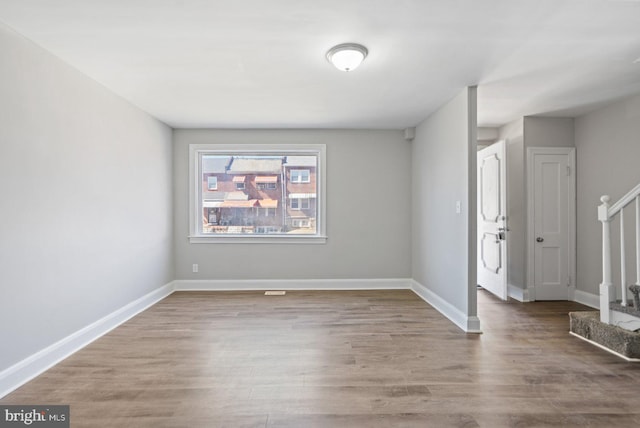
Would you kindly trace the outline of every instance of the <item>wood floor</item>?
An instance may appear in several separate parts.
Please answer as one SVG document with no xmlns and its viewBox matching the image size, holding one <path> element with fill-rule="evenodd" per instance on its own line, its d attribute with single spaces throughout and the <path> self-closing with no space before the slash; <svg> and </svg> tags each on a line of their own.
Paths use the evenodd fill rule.
<svg viewBox="0 0 640 428">
<path fill-rule="evenodd" d="M 286 296 L 266 296 L 258 292 L 177 292 L 1 400 L 1 404 L 71 404 L 71 427 L 474 427 L 531 426 L 584 427 L 640 426 L 640 364 L 627 363 L 568 334 L 568 311 L 587 309 L 571 302 L 528 303 L 502 302 L 480 290 L 479 309 L 484 335 L 466 335 L 410 291 L 287 292 Z"/>
</svg>

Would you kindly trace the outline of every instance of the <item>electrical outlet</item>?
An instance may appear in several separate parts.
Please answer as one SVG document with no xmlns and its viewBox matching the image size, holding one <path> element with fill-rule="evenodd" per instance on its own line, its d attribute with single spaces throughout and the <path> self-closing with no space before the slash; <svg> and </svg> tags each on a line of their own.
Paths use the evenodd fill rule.
<svg viewBox="0 0 640 428">
<path fill-rule="evenodd" d="M 197 273 L 199 269 L 199 268 L 198 264 L 193 264 L 192 267 L 192 271 L 193 273 Z"/>
</svg>

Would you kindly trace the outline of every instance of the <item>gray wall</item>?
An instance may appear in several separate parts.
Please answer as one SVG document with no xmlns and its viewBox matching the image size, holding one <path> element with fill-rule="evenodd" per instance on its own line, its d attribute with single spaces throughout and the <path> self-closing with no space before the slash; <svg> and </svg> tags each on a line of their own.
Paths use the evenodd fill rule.
<svg viewBox="0 0 640 428">
<path fill-rule="evenodd" d="M 370 278 L 410 278 L 410 198 L 410 144 L 404 140 L 402 131 L 308 130 L 174 130 L 175 247 L 177 279 L 228 279 L 347 279 Z M 188 210 L 188 148 L 192 143 L 249 144 L 272 143 L 306 143 L 327 145 L 327 243 L 323 245 L 307 244 L 190 244 L 187 237 L 189 233 Z M 199 264 L 199 273 L 191 273 L 193 263 Z"/>
<path fill-rule="evenodd" d="M 172 280 L 171 187 L 171 132 L 169 128 L 121 99 L 16 33 L 0 24 L 0 131 L 0 300 L 0 371 Z"/>
<path fill-rule="evenodd" d="M 416 136 L 412 144 L 412 220 L 413 224 L 412 263 L 412 278 L 465 314 L 476 316 L 476 233 L 475 229 L 476 203 L 476 115 L 476 88 L 468 88 L 429 117 L 416 128 Z M 462 212 L 456 215 L 456 201 L 462 201 Z"/>
<path fill-rule="evenodd" d="M 507 243 L 508 252 L 507 263 L 507 279 L 509 286 L 521 289 L 526 289 L 526 237 L 525 186 L 524 139 L 523 118 L 500 127 L 499 134 L 501 140 L 505 140 L 507 161 L 507 220 L 508 224 Z"/>
<path fill-rule="evenodd" d="M 508 249 L 508 283 L 512 288 L 527 289 L 526 279 L 527 213 L 526 201 L 527 197 L 526 147 L 574 147 L 574 124 L 572 118 L 525 117 L 507 124 L 499 129 L 499 137 L 506 141 L 507 167 L 507 183 Z"/>
<path fill-rule="evenodd" d="M 526 147 L 574 147 L 574 120 L 570 118 L 531 117 L 524 117 L 524 143 Z"/>
<path fill-rule="evenodd" d="M 605 194 L 610 195 L 612 204 L 640 182 L 640 168 L 638 164 L 640 157 L 640 95 L 636 95 L 575 119 L 575 140 L 577 161 L 577 289 L 598 295 L 598 285 L 602 280 L 601 253 L 601 224 L 597 219 L 597 207 L 600 203 L 600 197 Z M 628 282 L 635 282 L 634 239 L 627 239 L 629 260 Z M 618 224 L 614 223 L 612 232 L 614 253 L 619 254 Z M 614 279 L 619 278 L 619 261 L 615 260 L 613 267 Z M 630 208 L 627 217 L 631 220 L 634 214 L 634 208 Z M 634 226 L 630 225 L 627 229 L 630 235 L 635 233 Z"/>
</svg>

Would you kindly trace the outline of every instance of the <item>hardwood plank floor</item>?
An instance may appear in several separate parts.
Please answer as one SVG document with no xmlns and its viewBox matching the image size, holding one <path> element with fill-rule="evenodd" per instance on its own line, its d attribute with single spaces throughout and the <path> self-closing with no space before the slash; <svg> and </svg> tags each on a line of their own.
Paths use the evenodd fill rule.
<svg viewBox="0 0 640 428">
<path fill-rule="evenodd" d="M 347 291 L 289 292 L 284 296 L 265 296 L 259 292 L 177 292 L 0 400 L 1 404 L 71 404 L 71 427 L 485 427 L 582 426 L 607 427 L 640 425 L 640 365 L 627 363 L 568 334 L 568 311 L 588 309 L 572 302 L 539 302 L 526 304 L 499 301 L 484 291 L 479 291 L 479 309 L 484 335 L 466 335 L 409 290 L 384 291 Z"/>
</svg>

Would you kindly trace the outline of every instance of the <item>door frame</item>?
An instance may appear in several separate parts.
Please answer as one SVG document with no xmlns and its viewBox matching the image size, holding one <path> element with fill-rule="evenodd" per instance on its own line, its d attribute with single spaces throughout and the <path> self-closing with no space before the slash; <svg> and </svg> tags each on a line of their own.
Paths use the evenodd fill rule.
<svg viewBox="0 0 640 428">
<path fill-rule="evenodd" d="M 528 147 L 526 152 L 527 180 L 526 189 L 527 197 L 527 288 L 529 301 L 536 301 L 534 271 L 535 260 L 534 209 L 534 160 L 536 155 L 566 155 L 569 168 L 568 196 L 567 200 L 568 208 L 568 226 L 567 237 L 569 282 L 567 296 L 567 300 L 574 300 L 576 285 L 576 157 L 575 148 L 571 147 Z"/>
</svg>

